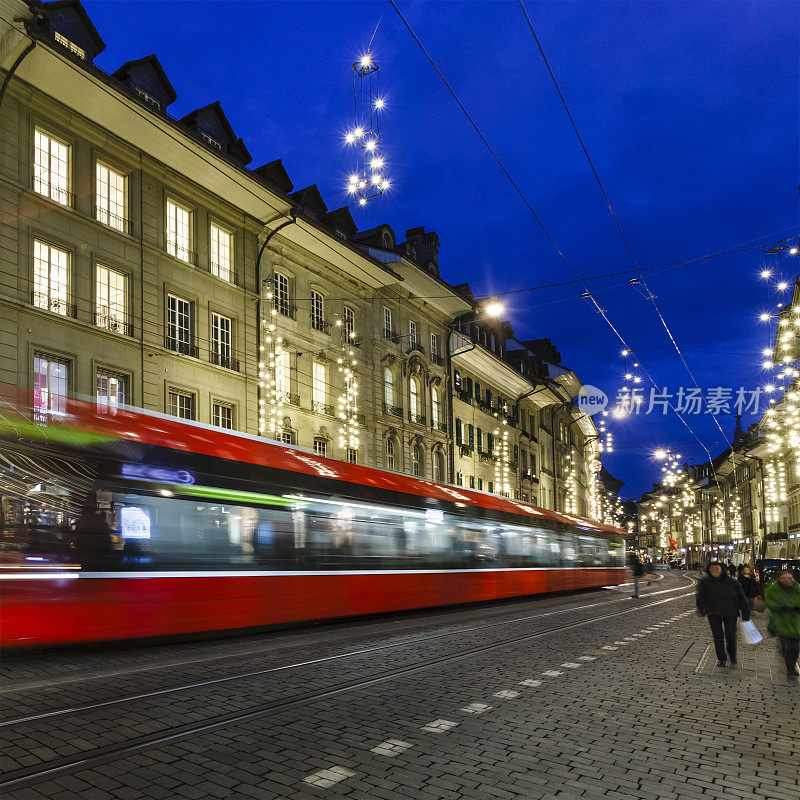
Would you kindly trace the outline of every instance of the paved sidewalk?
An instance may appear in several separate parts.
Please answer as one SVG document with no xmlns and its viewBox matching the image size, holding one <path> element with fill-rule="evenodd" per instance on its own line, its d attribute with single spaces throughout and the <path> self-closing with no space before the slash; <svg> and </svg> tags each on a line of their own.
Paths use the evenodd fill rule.
<svg viewBox="0 0 800 800">
<path fill-rule="evenodd" d="M 775 671 L 775 641 L 769 638 L 755 648 L 743 644 L 739 670 L 709 668 L 706 650 L 711 641 L 707 623 L 695 615 L 692 588 L 672 574 L 642 600 L 616 598 L 610 617 L 591 622 L 590 611 L 571 610 L 546 618 L 551 632 L 535 619 L 536 601 L 514 608 L 515 620 L 490 629 L 459 633 L 435 665 L 337 693 L 310 702 L 195 733 L 5 792 L 4 800 L 86 800 L 166 798 L 285 800 L 396 800 L 532 800 L 611 798 L 618 800 L 655 800 L 753 797 L 768 800 L 796 800 L 800 795 L 797 717 L 800 687 Z M 353 683 L 375 672 L 420 663 L 390 649 L 371 653 L 366 661 L 345 666 Z M 226 699 L 209 692 L 208 701 L 219 703 L 235 700 L 253 705 L 275 688 L 269 675 L 259 681 L 235 685 Z M 542 626 L 537 636 L 458 657 L 477 641 L 496 644 Z M 108 726 L 126 726 L 133 711 L 111 706 L 104 716 Z M 164 695 L 161 712 L 168 716 L 182 700 Z M 382 629 L 391 638 L 393 621 L 387 620 Z M 433 643 L 418 646 L 431 656 Z M 322 667 L 316 667 L 315 680 L 322 680 Z M 410 640 L 402 649 L 410 654 L 414 646 Z"/>
</svg>

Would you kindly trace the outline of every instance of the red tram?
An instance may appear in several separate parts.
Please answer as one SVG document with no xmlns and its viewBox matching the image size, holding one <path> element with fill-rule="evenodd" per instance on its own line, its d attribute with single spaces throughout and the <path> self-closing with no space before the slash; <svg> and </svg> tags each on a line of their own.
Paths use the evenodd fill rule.
<svg viewBox="0 0 800 800">
<path fill-rule="evenodd" d="M 0 596 L 2 615 L 0 646 L 18 647 L 242 629 L 472 602 L 621 583 L 624 579 L 624 535 L 621 529 L 538 508 L 507 498 L 323 458 L 302 449 L 138 410 L 99 408 L 83 401 L 66 401 L 62 411 L 38 420 L 34 410 L 6 404 L 0 414 Z"/>
</svg>

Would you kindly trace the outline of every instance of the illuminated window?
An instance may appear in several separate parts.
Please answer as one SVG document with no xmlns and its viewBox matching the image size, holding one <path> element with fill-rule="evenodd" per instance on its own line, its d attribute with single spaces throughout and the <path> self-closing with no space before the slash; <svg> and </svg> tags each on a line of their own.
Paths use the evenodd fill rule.
<svg viewBox="0 0 800 800">
<path fill-rule="evenodd" d="M 291 376 L 290 355 L 288 351 L 282 350 L 276 355 L 275 362 L 275 369 L 276 391 L 283 402 L 286 403 L 290 402 L 291 386 Z"/>
<path fill-rule="evenodd" d="M 386 440 L 386 465 L 387 469 L 391 470 L 395 470 L 395 444 L 393 439 L 390 438 Z"/>
<path fill-rule="evenodd" d="M 409 348 L 412 349 L 416 348 L 418 345 L 418 341 L 417 326 L 415 321 L 409 321 Z"/>
<path fill-rule="evenodd" d="M 324 300 L 323 295 L 318 292 L 311 290 L 311 324 L 313 329 L 320 331 L 324 331 L 325 327 L 324 310 Z"/>
<path fill-rule="evenodd" d="M 233 368 L 232 329 L 232 320 L 225 316 L 212 312 L 211 319 L 211 362 L 227 368 Z"/>
<path fill-rule="evenodd" d="M 289 289 L 289 280 L 287 276 L 276 272 L 274 275 L 274 306 L 278 313 L 285 316 L 291 316 L 291 311 Z"/>
<path fill-rule="evenodd" d="M 358 450 L 355 448 L 347 448 L 347 459 L 348 463 L 354 464 L 358 464 L 357 458 L 358 454 Z"/>
<path fill-rule="evenodd" d="M 127 278 L 124 274 L 110 268 L 98 265 L 97 270 L 96 299 L 96 325 L 120 333 L 129 334 L 127 327 Z"/>
<path fill-rule="evenodd" d="M 166 346 L 170 349 L 186 354 L 192 355 L 196 352 L 193 343 L 193 332 L 192 305 L 190 301 L 181 298 L 170 294 L 167 299 L 167 325 Z"/>
<path fill-rule="evenodd" d="M 69 190 L 69 161 L 70 149 L 68 145 L 37 128 L 34 134 L 34 190 L 39 193 L 60 204 L 65 205 L 71 205 L 71 196 Z"/>
<path fill-rule="evenodd" d="M 210 229 L 210 267 L 212 275 L 227 281 L 232 281 L 232 234 L 211 222 Z"/>
<path fill-rule="evenodd" d="M 98 370 L 96 374 L 96 397 L 98 409 L 105 410 L 119 406 L 127 403 L 127 378 L 106 370 Z"/>
<path fill-rule="evenodd" d="M 346 306 L 344 308 L 344 316 L 343 323 L 345 339 L 348 342 L 352 342 L 355 338 L 355 314 L 354 310 Z"/>
<path fill-rule="evenodd" d="M 287 430 L 283 430 L 278 437 L 280 441 L 285 444 L 294 445 L 295 441 L 295 436 L 293 431 Z"/>
<path fill-rule="evenodd" d="M 313 444 L 314 453 L 319 456 L 323 457 L 327 457 L 327 440 L 320 437 L 315 437 Z"/>
<path fill-rule="evenodd" d="M 171 200 L 167 200 L 166 207 L 166 249 L 169 254 L 181 260 L 188 262 L 192 261 L 191 240 L 191 211 Z"/>
<path fill-rule="evenodd" d="M 384 337 L 389 339 L 393 338 L 392 319 L 392 311 L 387 307 L 383 307 L 384 329 Z"/>
<path fill-rule="evenodd" d="M 444 479 L 444 455 L 439 449 L 433 453 L 432 459 L 433 461 L 433 479 L 437 482 L 442 482 Z"/>
<path fill-rule="evenodd" d="M 226 429 L 233 429 L 234 425 L 234 407 L 230 404 L 215 401 L 212 406 L 212 424 L 218 427 Z"/>
<path fill-rule="evenodd" d="M 195 398 L 193 393 L 183 391 L 175 389 L 170 389 L 168 395 L 168 413 L 179 418 L 191 420 L 195 419 Z"/>
<path fill-rule="evenodd" d="M 423 458 L 420 445 L 415 445 L 412 450 L 412 474 L 418 477 L 422 475 L 423 467 Z"/>
<path fill-rule="evenodd" d="M 388 367 L 384 367 L 384 401 L 387 406 L 394 407 L 394 383 L 392 370 Z"/>
<path fill-rule="evenodd" d="M 417 378 L 411 377 L 409 383 L 409 398 L 410 402 L 409 411 L 411 421 L 417 422 L 421 421 L 420 403 L 419 394 L 419 382 Z"/>
<path fill-rule="evenodd" d="M 55 360 L 43 355 L 34 355 L 34 421 L 39 422 L 47 422 L 50 413 L 65 413 L 68 385 L 68 363 L 61 361 Z"/>
<path fill-rule="evenodd" d="M 69 254 L 65 251 L 36 240 L 34 244 L 34 289 L 32 297 L 33 305 L 63 315 L 75 316 L 75 309 L 68 301 Z"/>
<path fill-rule="evenodd" d="M 431 421 L 433 428 L 438 428 L 440 423 L 441 413 L 440 397 L 438 388 L 434 386 L 431 389 Z"/>
<path fill-rule="evenodd" d="M 99 162 L 96 165 L 96 202 L 95 211 L 96 219 L 106 225 L 120 231 L 125 231 L 126 223 L 126 176 Z"/>
<path fill-rule="evenodd" d="M 435 363 L 439 363 L 440 359 L 439 337 L 438 334 L 432 333 L 430 337 L 430 350 L 431 360 Z"/>
<path fill-rule="evenodd" d="M 315 412 L 322 413 L 326 413 L 327 389 L 327 369 L 325 364 L 315 361 L 312 365 L 312 407 Z"/>
</svg>

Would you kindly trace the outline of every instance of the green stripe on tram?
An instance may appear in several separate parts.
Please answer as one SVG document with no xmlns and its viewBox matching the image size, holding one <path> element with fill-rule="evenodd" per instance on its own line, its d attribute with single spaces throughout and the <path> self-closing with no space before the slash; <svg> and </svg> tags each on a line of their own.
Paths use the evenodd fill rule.
<svg viewBox="0 0 800 800">
<path fill-rule="evenodd" d="M 235 503 L 256 503 L 264 505 L 270 505 L 288 507 L 296 505 L 299 501 L 284 498 L 279 496 L 245 491 L 203 486 L 179 484 L 173 484 L 175 494 L 186 495 Z"/>
</svg>

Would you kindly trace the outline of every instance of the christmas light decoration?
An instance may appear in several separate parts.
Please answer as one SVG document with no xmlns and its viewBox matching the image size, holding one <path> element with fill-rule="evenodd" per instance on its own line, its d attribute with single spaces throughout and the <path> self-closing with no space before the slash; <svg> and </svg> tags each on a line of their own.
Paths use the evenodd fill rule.
<svg viewBox="0 0 800 800">
<path fill-rule="evenodd" d="M 338 370 L 342 380 L 342 391 L 338 399 L 337 415 L 339 420 L 339 447 L 344 450 L 358 450 L 360 443 L 358 423 L 358 387 L 357 372 L 358 362 L 353 348 L 357 338 L 356 333 L 351 324 L 342 324 L 342 320 L 337 320 L 336 325 L 342 329 L 343 340 L 339 357 L 337 358 Z"/>
<path fill-rule="evenodd" d="M 380 93 L 379 68 L 371 54 L 365 53 L 352 66 L 354 117 L 353 126 L 344 136 L 345 145 L 353 149 L 354 157 L 354 168 L 349 175 L 345 190 L 363 208 L 369 199 L 382 194 L 391 188 L 385 173 L 386 160 L 382 153 L 382 142 L 380 130 L 380 114 L 386 107 L 386 100 Z"/>
</svg>

